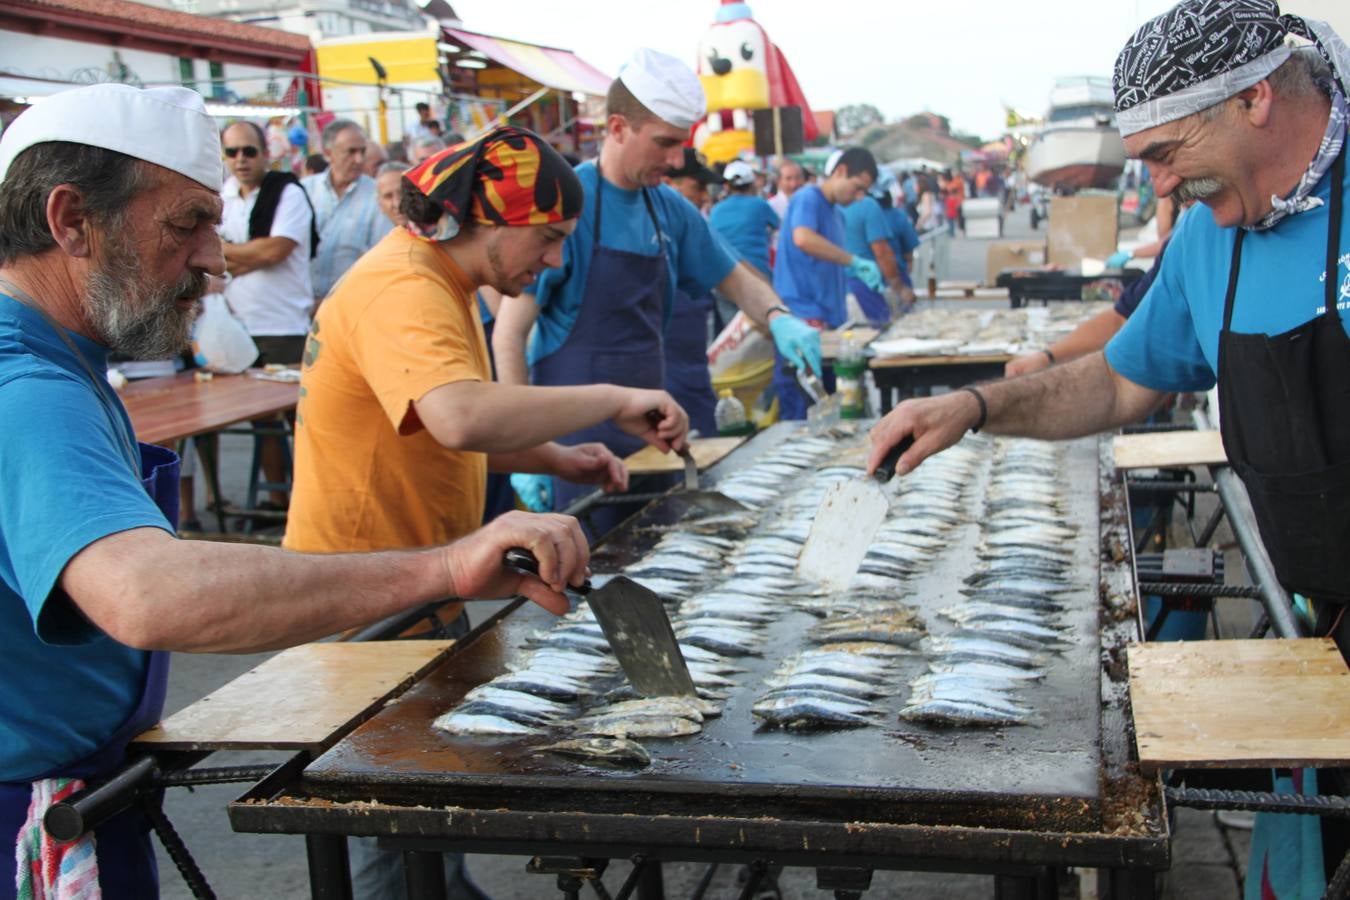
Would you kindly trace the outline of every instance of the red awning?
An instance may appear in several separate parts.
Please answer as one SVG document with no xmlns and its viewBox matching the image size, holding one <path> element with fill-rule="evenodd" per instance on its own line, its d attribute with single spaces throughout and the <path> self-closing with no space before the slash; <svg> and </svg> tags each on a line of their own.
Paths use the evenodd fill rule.
<svg viewBox="0 0 1350 900">
<path fill-rule="evenodd" d="M 494 61 L 547 87 L 568 92 L 578 92 L 598 96 L 605 95 L 613 79 L 569 51 L 480 34 L 447 27 L 443 29 L 448 40 L 455 41 L 484 54 Z"/>
</svg>

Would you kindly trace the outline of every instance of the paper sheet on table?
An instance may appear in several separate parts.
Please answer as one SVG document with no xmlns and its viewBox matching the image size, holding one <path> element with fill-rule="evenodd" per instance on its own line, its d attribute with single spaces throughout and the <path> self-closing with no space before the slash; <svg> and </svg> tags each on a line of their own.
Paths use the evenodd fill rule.
<svg viewBox="0 0 1350 900">
<path fill-rule="evenodd" d="M 911 338 L 897 338 L 895 339 L 873 341 L 869 346 L 876 356 L 882 357 L 893 356 L 930 356 L 950 354 L 956 351 L 961 345 L 962 341 L 954 340 Z"/>
</svg>

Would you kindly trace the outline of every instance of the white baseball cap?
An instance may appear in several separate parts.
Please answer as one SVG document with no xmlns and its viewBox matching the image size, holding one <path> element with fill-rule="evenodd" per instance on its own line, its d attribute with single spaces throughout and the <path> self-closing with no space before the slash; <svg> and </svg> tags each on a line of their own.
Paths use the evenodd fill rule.
<svg viewBox="0 0 1350 900">
<path fill-rule="evenodd" d="M 4 180 L 14 159 L 26 149 L 46 141 L 76 143 L 111 150 L 173 170 L 218 193 L 222 186 L 221 145 L 215 122 L 206 111 L 203 99 L 199 93 L 183 87 L 140 88 L 110 83 L 70 89 L 43 99 L 19 115 L 0 136 L 0 184 Z"/>
<path fill-rule="evenodd" d="M 740 187 L 751 185 L 755 180 L 755 170 L 750 164 L 743 160 L 734 160 L 726 164 L 723 173 L 723 177 L 728 183 Z"/>
<path fill-rule="evenodd" d="M 675 57 L 647 48 L 640 48 L 620 70 L 618 78 L 640 103 L 659 118 L 680 129 L 691 129 L 706 115 L 706 99 L 699 78 L 688 65 Z"/>
</svg>

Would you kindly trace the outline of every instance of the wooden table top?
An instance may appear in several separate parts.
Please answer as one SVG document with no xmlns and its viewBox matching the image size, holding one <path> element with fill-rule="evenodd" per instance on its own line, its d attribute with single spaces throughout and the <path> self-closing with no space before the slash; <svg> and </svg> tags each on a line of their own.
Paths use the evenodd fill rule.
<svg viewBox="0 0 1350 900">
<path fill-rule="evenodd" d="M 294 408 L 298 401 L 300 385 L 257 378 L 250 372 L 238 375 L 215 375 L 210 381 L 196 381 L 190 371 L 175 375 L 130 382 L 119 394 L 130 416 L 137 438 L 147 443 L 166 443 L 218 430 L 240 422 L 261 418 Z"/>
<path fill-rule="evenodd" d="M 1343 766 L 1350 762 L 1350 672 L 1334 643 L 1329 638 L 1155 642 L 1128 647 L 1130 693 L 1140 767 L 1147 774 L 1171 768 L 1278 768 Z"/>
<path fill-rule="evenodd" d="M 1113 454 L 1116 467 L 1122 469 L 1147 468 L 1226 464 L 1228 460 L 1218 430 L 1198 430 L 1194 431 L 1148 433 L 1117 436 L 1113 438 Z"/>
</svg>

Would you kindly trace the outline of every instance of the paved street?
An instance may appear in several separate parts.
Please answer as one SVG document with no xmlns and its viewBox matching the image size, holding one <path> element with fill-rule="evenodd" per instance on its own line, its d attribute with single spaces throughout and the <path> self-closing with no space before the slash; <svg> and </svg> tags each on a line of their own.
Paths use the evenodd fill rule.
<svg viewBox="0 0 1350 900">
<path fill-rule="evenodd" d="M 304 846 L 301 838 L 234 834 L 226 821 L 225 803 L 245 790 L 241 784 L 186 791 L 178 788 L 169 792 L 165 807 L 220 898 L 284 898 L 308 896 Z M 1164 897 L 1233 900 L 1241 896 L 1239 882 L 1250 832 L 1220 828 L 1212 814 L 1181 809 L 1176 834 L 1173 871 L 1164 880 Z M 170 684 L 169 711 L 182 708 L 262 661 L 266 656 L 176 655 Z M 990 877 L 925 873 L 878 873 L 868 897 L 985 898 L 992 896 L 993 884 Z M 555 896 L 551 878 L 525 874 L 523 858 L 474 856 L 470 864 L 474 878 L 496 900 Z M 223 448 L 224 493 L 228 499 L 242 502 L 250 447 L 246 438 L 226 436 Z M 957 239 L 952 246 L 950 279 L 962 281 L 982 280 L 988 241 Z M 783 898 L 824 897 L 816 888 L 812 870 L 786 870 L 779 881 Z M 702 865 L 671 865 L 664 871 L 670 897 L 687 896 L 704 872 Z M 736 867 L 724 867 L 717 872 L 706 895 L 717 900 L 739 896 Z M 164 897 L 173 900 L 191 896 L 170 862 L 161 852 L 161 884 Z M 1225 608 L 1223 628 L 1230 637 L 1252 627 L 1250 614 L 1244 602 Z M 229 765 L 284 759 L 285 754 L 221 754 L 212 758 L 210 764 Z M 1005 238 L 1032 237 L 1024 207 L 1007 224 Z M 612 893 L 620 883 L 628 864 L 616 861 L 605 880 Z M 1090 875 L 1081 879 L 1079 897 L 1095 897 L 1095 885 Z M 1240 561 L 1229 559 L 1229 572 L 1241 571 Z M 1203 520 L 1207 509 L 1196 514 Z"/>
</svg>

